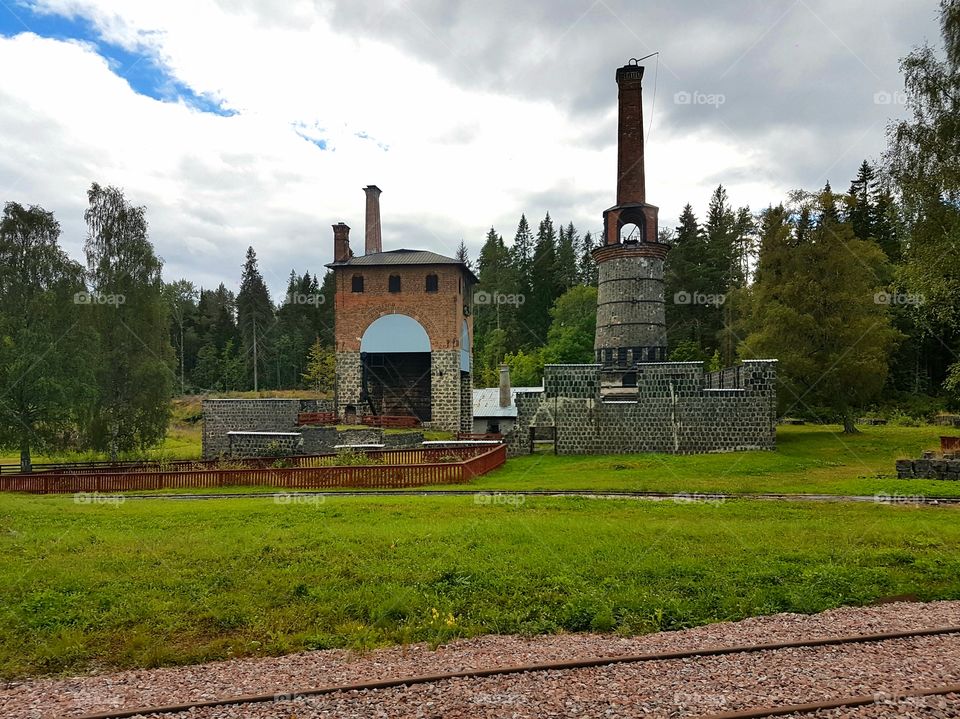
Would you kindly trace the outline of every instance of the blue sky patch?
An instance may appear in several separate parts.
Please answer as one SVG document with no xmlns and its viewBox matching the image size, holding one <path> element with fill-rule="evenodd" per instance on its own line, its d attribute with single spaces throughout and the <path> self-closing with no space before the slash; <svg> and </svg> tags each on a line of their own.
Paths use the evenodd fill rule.
<svg viewBox="0 0 960 719">
<path fill-rule="evenodd" d="M 95 47 L 98 54 L 105 58 L 114 74 L 127 81 L 133 90 L 139 94 L 164 102 L 182 102 L 201 112 L 225 116 L 236 115 L 236 111 L 224 108 L 221 102 L 206 94 L 198 94 L 171 75 L 150 53 L 133 51 L 103 40 L 92 22 L 81 16 L 67 16 L 35 12 L 30 6 L 20 3 L 0 2 L 0 36 L 11 37 L 28 31 L 45 38 L 80 41 Z"/>
</svg>

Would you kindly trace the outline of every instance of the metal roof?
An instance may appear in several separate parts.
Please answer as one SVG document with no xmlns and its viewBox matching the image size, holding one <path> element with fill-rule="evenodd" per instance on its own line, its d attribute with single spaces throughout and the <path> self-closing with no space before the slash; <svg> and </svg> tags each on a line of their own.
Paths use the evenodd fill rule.
<svg viewBox="0 0 960 719">
<path fill-rule="evenodd" d="M 354 256 L 347 260 L 328 264 L 325 266 L 330 268 L 364 266 L 407 265 L 460 265 L 475 282 L 479 281 L 472 271 L 460 260 L 424 250 L 399 249 L 391 251 Z"/>
<path fill-rule="evenodd" d="M 499 403 L 500 387 L 473 389 L 473 416 L 482 418 L 503 417 L 515 418 L 517 414 L 516 401 L 516 394 L 526 392 L 543 392 L 543 387 L 511 387 L 511 406 L 502 408 Z"/>
</svg>

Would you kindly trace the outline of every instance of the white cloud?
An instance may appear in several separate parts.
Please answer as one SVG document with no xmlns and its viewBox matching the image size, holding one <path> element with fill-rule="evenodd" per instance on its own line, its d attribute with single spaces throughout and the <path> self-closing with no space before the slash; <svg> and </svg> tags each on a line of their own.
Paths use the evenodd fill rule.
<svg viewBox="0 0 960 719">
<path fill-rule="evenodd" d="M 573 118 L 556 103 L 469 89 L 440 75 L 436 68 L 374 38 L 332 31 L 323 12 L 304 2 L 285 5 L 284 14 L 268 18 L 249 4 L 229 11 L 208 0 L 163 3 L 122 0 L 42 0 L 46 11 L 89 18 L 107 41 L 155 57 L 177 81 L 239 113 L 230 117 L 202 113 L 183 103 L 165 103 L 136 94 L 90 44 L 43 39 L 29 34 L 0 39 L 0 67 L 18 69 L 0 78 L 0 199 L 37 203 L 57 212 L 66 232 L 65 245 L 79 259 L 85 191 L 91 181 L 123 186 L 132 202 L 147 204 L 153 240 L 165 261 L 168 280 L 183 276 L 203 284 L 237 281 L 246 245 L 253 244 L 274 293 L 281 291 L 290 268 L 318 270 L 332 255 L 331 223 L 344 220 L 354 228 L 354 247 L 362 246 L 363 186 L 373 182 L 382 188 L 385 248 L 420 246 L 451 254 L 462 236 L 476 253 L 491 222 L 509 239 L 522 211 L 535 223 L 548 209 L 557 221 L 573 221 L 583 230 L 599 228 L 602 210 L 615 202 L 616 149 L 612 142 L 600 150 L 581 140 L 613 125 L 617 92 L 610 72 L 605 75 L 610 110 L 605 117 Z M 719 124 L 715 130 L 677 134 L 658 124 L 656 115 L 647 163 L 648 200 L 661 207 L 661 224 L 671 226 L 685 201 L 703 203 L 724 173 L 746 180 L 729 182 L 732 201 L 757 207 L 779 199 L 789 186 L 779 186 L 769 169 L 775 165 L 760 142 L 745 146 Z M 533 206 L 531 198 L 563 198 L 563 206 Z M 328 142 L 325 152 L 297 134 Z M 422 228 L 401 237 L 397 228 Z"/>
</svg>

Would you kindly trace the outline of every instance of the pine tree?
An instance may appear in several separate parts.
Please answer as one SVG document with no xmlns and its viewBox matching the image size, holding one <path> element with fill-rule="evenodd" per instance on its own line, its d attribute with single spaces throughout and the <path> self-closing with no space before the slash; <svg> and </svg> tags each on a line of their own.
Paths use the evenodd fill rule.
<svg viewBox="0 0 960 719">
<path fill-rule="evenodd" d="M 561 294 L 578 283 L 577 255 L 580 243 L 579 235 L 571 221 L 566 228 L 561 227 L 556 252 L 556 280 Z"/>
<path fill-rule="evenodd" d="M 529 336 L 530 346 L 537 347 L 544 345 L 550 321 L 549 311 L 559 294 L 559 283 L 557 279 L 557 255 L 556 250 L 557 236 L 550 216 L 548 212 L 539 225 L 534 250 L 532 269 L 533 284 L 530 296 L 525 304 L 523 322 Z"/>
<path fill-rule="evenodd" d="M 584 236 L 582 242 L 582 250 L 579 261 L 578 268 L 579 283 L 590 286 L 596 286 L 598 282 L 598 268 L 592 256 L 592 251 L 594 248 L 594 243 L 592 233 L 588 231 Z"/>
<path fill-rule="evenodd" d="M 259 390 L 261 370 L 265 368 L 269 352 L 268 338 L 275 322 L 273 305 L 270 299 L 268 290 L 259 269 L 256 254 L 253 248 L 249 247 L 246 254 L 237 302 L 237 321 L 241 336 L 244 355 L 252 374 L 252 385 L 255 392 Z"/>
<path fill-rule="evenodd" d="M 465 264 L 469 269 L 473 270 L 469 257 L 468 249 L 463 239 L 461 239 L 458 246 L 455 256 L 457 260 Z"/>
<path fill-rule="evenodd" d="M 713 346 L 712 330 L 714 323 L 707 320 L 714 308 L 693 301 L 698 297 L 706 296 L 712 288 L 708 282 L 707 271 L 711 261 L 705 234 L 701 230 L 691 205 L 687 204 L 681 213 L 679 225 L 674 233 L 673 246 L 666 259 L 665 266 L 665 296 L 669 346 L 678 347 L 685 341 L 693 342 L 701 353 L 706 354 Z"/>
<path fill-rule="evenodd" d="M 511 264 L 518 279 L 517 291 L 523 294 L 529 294 L 532 274 L 533 262 L 534 239 L 525 215 L 522 215 L 518 225 L 510 251 Z"/>
</svg>

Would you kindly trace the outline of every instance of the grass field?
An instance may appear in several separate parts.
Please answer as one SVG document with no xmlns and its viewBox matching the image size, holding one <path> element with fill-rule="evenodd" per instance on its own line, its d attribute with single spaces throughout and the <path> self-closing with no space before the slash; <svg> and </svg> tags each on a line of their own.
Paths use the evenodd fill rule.
<svg viewBox="0 0 960 719">
<path fill-rule="evenodd" d="M 473 497 L 382 498 L 336 497 L 310 503 L 276 503 L 268 498 L 179 503 L 144 500 L 110 504 L 76 504 L 71 498 L 1 495 L 0 514 L 0 676 L 9 677 L 118 667 L 151 666 L 324 647 L 367 647 L 423 640 L 439 643 L 454 637 L 496 632 L 616 631 L 630 634 L 781 611 L 811 612 L 910 592 L 924 598 L 960 598 L 960 509 L 907 506 L 741 502 L 679 504 L 617 500 L 504 498 L 503 503 L 477 503 Z"/>
<path fill-rule="evenodd" d="M 956 432 L 937 426 L 909 427 L 882 426 L 862 428 L 861 434 L 844 435 L 837 426 L 778 426 L 776 451 L 726 453 L 681 456 L 656 454 L 638 455 L 560 457 L 542 453 L 510 460 L 506 466 L 477 480 L 475 486 L 485 489 L 567 489 L 580 488 L 683 492 L 812 493 L 873 495 L 880 493 L 914 496 L 960 495 L 960 483 L 928 480 L 896 480 L 894 463 L 897 458 L 917 458 L 924 449 L 939 448 L 939 435 Z"/>
</svg>

